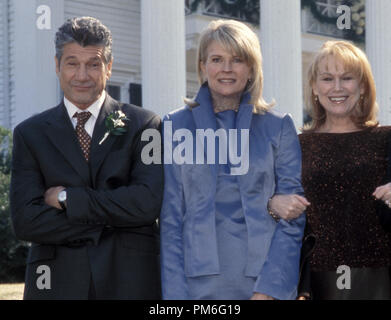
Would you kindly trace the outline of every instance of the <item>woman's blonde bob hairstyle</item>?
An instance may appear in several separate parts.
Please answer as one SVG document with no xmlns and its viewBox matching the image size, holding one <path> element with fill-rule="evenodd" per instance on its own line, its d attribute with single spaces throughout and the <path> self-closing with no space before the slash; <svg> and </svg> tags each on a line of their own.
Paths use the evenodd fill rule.
<svg viewBox="0 0 391 320">
<path fill-rule="evenodd" d="M 211 43 L 215 41 L 226 50 L 243 59 L 251 67 L 251 80 L 248 84 L 245 90 L 249 92 L 251 96 L 250 104 L 254 106 L 253 112 L 262 114 L 269 110 L 272 105 L 266 103 L 262 96 L 263 84 L 262 59 L 261 49 L 258 37 L 250 28 L 243 23 L 233 20 L 213 20 L 207 27 L 200 36 L 197 54 L 197 73 L 200 86 L 206 81 L 201 69 L 201 63 L 206 63 L 208 55 L 208 48 Z M 186 102 L 191 106 L 195 106 L 194 102 L 187 100 Z"/>
<path fill-rule="evenodd" d="M 378 110 L 378 106 L 376 100 L 376 90 L 375 83 L 369 62 L 364 52 L 359 48 L 347 41 L 326 41 L 323 45 L 320 50 L 315 56 L 308 70 L 308 77 L 305 92 L 305 99 L 307 112 L 312 117 L 312 122 L 304 127 L 303 130 L 308 132 L 315 131 L 321 127 L 326 121 L 326 114 L 325 110 L 313 92 L 313 86 L 316 82 L 319 70 L 319 65 L 323 59 L 334 58 L 337 63 L 341 63 L 345 72 L 351 72 L 358 77 L 360 84 L 364 86 L 364 93 L 360 98 L 355 107 L 351 115 L 351 119 L 358 128 L 364 128 L 379 125 L 376 117 Z"/>
</svg>

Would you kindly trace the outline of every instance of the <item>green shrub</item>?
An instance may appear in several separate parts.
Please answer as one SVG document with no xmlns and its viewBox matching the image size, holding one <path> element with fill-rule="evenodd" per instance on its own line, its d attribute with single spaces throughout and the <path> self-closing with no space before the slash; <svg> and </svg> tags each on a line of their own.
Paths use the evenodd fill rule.
<svg viewBox="0 0 391 320">
<path fill-rule="evenodd" d="M 25 269 L 28 245 L 27 243 L 16 239 L 13 232 L 11 222 L 9 200 L 9 192 L 11 172 L 12 135 L 10 130 L 0 127 L 0 282 L 18 282 L 23 281 Z"/>
</svg>

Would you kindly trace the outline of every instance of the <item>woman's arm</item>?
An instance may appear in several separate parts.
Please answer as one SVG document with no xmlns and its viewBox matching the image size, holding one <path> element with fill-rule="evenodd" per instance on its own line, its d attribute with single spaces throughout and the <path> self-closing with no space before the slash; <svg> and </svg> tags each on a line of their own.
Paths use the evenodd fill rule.
<svg viewBox="0 0 391 320">
<path fill-rule="evenodd" d="M 184 270 L 183 243 L 183 224 L 185 208 L 180 168 L 177 164 L 164 164 L 164 188 L 163 203 L 160 217 L 161 261 L 162 293 L 163 299 L 169 300 L 180 299 L 189 299 L 188 294 L 186 280 Z M 168 120 L 166 116 L 163 122 L 163 128 Z"/>
<path fill-rule="evenodd" d="M 278 299 L 295 299 L 297 292 L 297 286 L 299 275 L 300 252 L 305 224 L 305 215 L 301 214 L 300 216 L 290 221 L 280 220 L 277 224 L 271 243 L 266 260 L 258 277 L 254 288 L 254 292 L 262 293 Z M 294 194 L 303 195 L 303 190 L 301 184 L 301 153 L 300 146 L 294 125 L 290 116 L 285 116 L 282 125 L 279 146 L 276 153 L 275 160 L 275 169 L 276 185 L 275 194 Z"/>
</svg>

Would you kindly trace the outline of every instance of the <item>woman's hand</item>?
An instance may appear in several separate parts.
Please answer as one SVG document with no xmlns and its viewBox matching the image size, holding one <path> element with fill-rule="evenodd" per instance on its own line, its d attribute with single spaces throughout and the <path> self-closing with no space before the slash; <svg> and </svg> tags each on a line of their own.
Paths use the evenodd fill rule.
<svg viewBox="0 0 391 320">
<path fill-rule="evenodd" d="M 251 300 L 275 300 L 274 298 L 265 294 L 259 293 L 257 292 L 256 291 L 250 299 Z"/>
<path fill-rule="evenodd" d="M 301 293 L 297 296 L 296 300 L 311 300 L 311 295 L 308 293 L 306 292 L 302 292 L 304 293 Z"/>
<path fill-rule="evenodd" d="M 377 187 L 373 194 L 372 195 L 377 199 L 384 201 L 386 205 L 390 208 L 391 208 L 391 183 L 387 183 L 387 184 Z"/>
<path fill-rule="evenodd" d="M 280 217 L 280 218 L 288 221 L 296 218 L 300 216 L 310 204 L 305 197 L 299 195 L 293 194 L 287 195 L 274 195 L 269 201 L 269 209 L 274 213 Z"/>
</svg>

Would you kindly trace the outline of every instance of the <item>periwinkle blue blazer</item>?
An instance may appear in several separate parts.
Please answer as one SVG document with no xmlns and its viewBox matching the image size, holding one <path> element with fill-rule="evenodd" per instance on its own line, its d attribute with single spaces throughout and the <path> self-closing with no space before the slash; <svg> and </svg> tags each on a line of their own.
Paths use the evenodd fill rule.
<svg viewBox="0 0 391 320">
<path fill-rule="evenodd" d="M 301 151 L 295 128 L 291 117 L 271 111 L 262 115 L 253 113 L 253 105 L 248 104 L 250 97 L 247 93 L 243 98 L 237 116 L 237 129 L 249 129 L 249 168 L 247 174 L 237 176 L 242 200 L 242 205 L 248 233 L 248 255 L 245 275 L 256 278 L 253 291 L 267 294 L 278 299 L 295 299 L 299 274 L 299 264 L 301 244 L 305 223 L 305 214 L 289 222 L 282 220 L 276 222 L 267 211 L 267 202 L 275 194 L 303 194 L 301 183 Z M 164 165 L 165 178 L 163 203 L 160 220 L 161 234 L 161 263 L 163 299 L 190 299 L 186 278 L 194 277 L 219 274 L 219 264 L 216 240 L 215 219 L 215 199 L 218 164 L 178 164 L 174 162 Z M 211 99 L 208 87 L 204 84 L 195 99 L 200 106 L 191 108 L 187 106 L 165 115 L 163 125 L 165 129 L 169 121 L 173 131 L 185 128 L 191 131 L 196 140 L 196 129 L 217 129 L 216 120 L 211 103 Z M 172 142 L 172 151 L 180 142 Z"/>
</svg>

